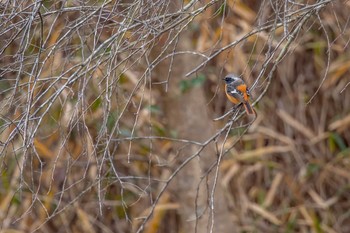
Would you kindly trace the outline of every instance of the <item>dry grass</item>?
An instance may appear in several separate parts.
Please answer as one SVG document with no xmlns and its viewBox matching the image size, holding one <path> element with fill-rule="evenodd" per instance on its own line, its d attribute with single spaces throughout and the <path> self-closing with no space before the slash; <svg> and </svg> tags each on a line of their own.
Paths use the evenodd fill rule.
<svg viewBox="0 0 350 233">
<path fill-rule="evenodd" d="M 350 136 L 349 45 L 349 1 L 262 1 L 259 7 L 257 1 L 185 1 L 183 10 L 172 1 L 155 1 L 104 1 L 83 3 L 78 1 L 54 2 L 0 1 L 0 38 L 2 42 L 0 48 L 0 141 L 0 232 L 180 232 L 182 228 L 180 199 L 187 193 L 176 193 L 170 184 L 190 161 L 205 163 L 200 151 L 215 144 L 217 161 L 202 171 L 201 183 L 207 184 L 208 202 L 205 210 L 198 207 L 189 222 L 196 222 L 199 212 L 216 212 L 210 207 L 216 197 L 208 178 L 218 169 L 220 175 L 212 182 L 224 190 L 225 204 L 237 232 L 350 232 L 349 154 Z M 195 88 L 202 88 L 206 96 L 206 109 L 212 120 L 232 108 L 222 93 L 221 77 L 231 72 L 241 75 L 251 87 L 258 115 L 253 124 L 244 114 L 229 121 L 232 115 L 216 122 L 208 122 L 208 127 L 215 128 L 213 135 L 206 142 L 179 137 L 179 132 L 171 128 L 165 112 L 169 88 L 183 95 Z M 185 70 L 191 78 L 185 78 L 176 86 L 169 85 L 169 80 L 176 79 L 174 58 L 189 53 L 193 58 L 192 70 Z M 179 34 L 190 43 L 191 51 L 179 51 Z M 157 72 L 157 67 L 169 65 L 167 74 Z M 207 220 L 208 232 L 218 220 Z M 183 153 L 190 147 L 197 151 L 190 154 Z M 198 181 L 197 195 L 202 190 Z"/>
</svg>

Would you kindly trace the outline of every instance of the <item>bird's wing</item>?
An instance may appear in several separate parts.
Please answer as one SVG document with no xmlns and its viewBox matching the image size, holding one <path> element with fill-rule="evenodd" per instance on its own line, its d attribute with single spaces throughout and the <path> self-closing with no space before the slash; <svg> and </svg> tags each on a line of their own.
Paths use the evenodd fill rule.
<svg viewBox="0 0 350 233">
<path fill-rule="evenodd" d="M 227 85 L 227 93 L 231 96 L 237 99 L 241 102 L 244 102 L 244 99 L 242 93 L 237 90 L 236 89 L 233 85 Z"/>
</svg>

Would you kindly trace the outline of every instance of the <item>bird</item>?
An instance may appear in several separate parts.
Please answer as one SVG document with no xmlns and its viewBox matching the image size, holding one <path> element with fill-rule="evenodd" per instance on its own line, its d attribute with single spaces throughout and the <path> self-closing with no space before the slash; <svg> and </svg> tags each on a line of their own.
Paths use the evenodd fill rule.
<svg viewBox="0 0 350 233">
<path fill-rule="evenodd" d="M 242 103 L 244 107 L 247 114 L 250 115 L 254 115 L 256 114 L 253 108 L 250 104 L 249 101 L 250 97 L 250 93 L 248 88 L 244 81 L 240 78 L 233 74 L 229 74 L 223 79 L 225 82 L 225 92 L 227 97 L 229 101 L 236 105 Z"/>
</svg>

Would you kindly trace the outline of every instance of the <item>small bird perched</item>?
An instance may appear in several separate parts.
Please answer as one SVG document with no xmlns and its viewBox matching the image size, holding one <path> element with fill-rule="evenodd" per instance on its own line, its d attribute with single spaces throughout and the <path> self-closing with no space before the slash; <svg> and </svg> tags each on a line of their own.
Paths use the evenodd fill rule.
<svg viewBox="0 0 350 233">
<path fill-rule="evenodd" d="M 254 114 L 255 116 L 255 112 L 249 102 L 250 95 L 249 90 L 247 86 L 242 79 L 238 77 L 233 74 L 229 74 L 223 79 L 225 82 L 225 91 L 226 95 L 230 102 L 234 103 L 232 104 L 237 104 L 242 103 L 245 109 L 247 114 L 250 115 Z"/>
</svg>

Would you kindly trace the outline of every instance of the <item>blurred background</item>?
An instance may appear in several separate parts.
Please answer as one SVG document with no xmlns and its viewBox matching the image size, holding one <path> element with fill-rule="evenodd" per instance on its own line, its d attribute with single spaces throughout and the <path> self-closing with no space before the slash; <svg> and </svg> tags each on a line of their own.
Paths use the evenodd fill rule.
<svg viewBox="0 0 350 233">
<path fill-rule="evenodd" d="M 350 96 L 349 1 L 321 0 L 296 1 L 182 0 L 60 1 L 16 1 L 2 0 L 0 4 L 0 207 L 0 232 L 270 232 L 350 232 Z M 222 78 L 232 72 L 246 81 L 252 93 L 251 101 L 258 116 L 248 117 L 241 106 L 234 107 L 225 97 Z"/>
</svg>

